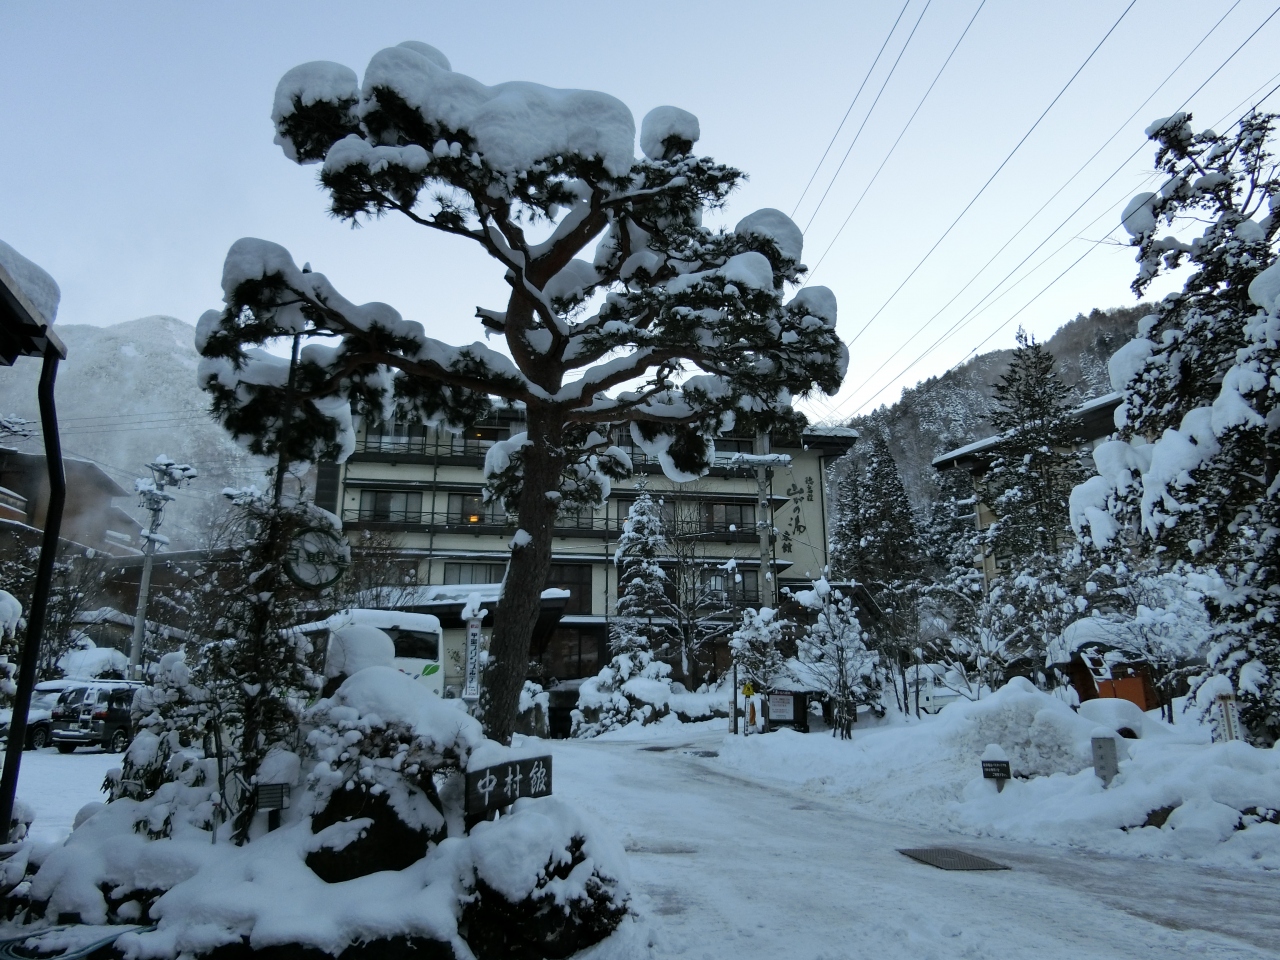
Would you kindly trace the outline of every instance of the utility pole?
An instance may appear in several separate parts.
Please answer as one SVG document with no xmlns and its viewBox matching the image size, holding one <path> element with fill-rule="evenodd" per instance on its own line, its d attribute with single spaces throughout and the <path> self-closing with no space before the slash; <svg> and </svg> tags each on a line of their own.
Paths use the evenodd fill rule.
<svg viewBox="0 0 1280 960">
<path fill-rule="evenodd" d="M 147 465 L 153 476 L 149 478 L 137 478 L 135 488 L 139 494 L 139 504 L 151 514 L 150 527 L 141 534 L 144 557 L 130 651 L 129 677 L 136 680 L 142 679 L 142 649 L 146 623 L 146 615 L 155 550 L 158 545 L 167 545 L 169 539 L 158 533 L 166 505 L 176 498 L 164 491 L 167 486 L 177 487 L 198 477 L 197 471 L 189 465 L 175 463 L 163 454 Z"/>
<path fill-rule="evenodd" d="M 776 607 L 776 594 L 773 571 L 772 556 L 773 523 L 769 491 L 770 469 L 767 458 L 770 454 L 770 439 L 767 431 L 758 431 L 756 437 L 756 444 L 757 516 L 760 606 Z"/>
</svg>

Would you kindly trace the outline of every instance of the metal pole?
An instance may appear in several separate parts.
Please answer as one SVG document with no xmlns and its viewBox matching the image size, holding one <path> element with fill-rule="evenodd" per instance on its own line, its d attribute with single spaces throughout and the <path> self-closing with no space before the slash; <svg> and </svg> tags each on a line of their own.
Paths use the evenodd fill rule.
<svg viewBox="0 0 1280 960">
<path fill-rule="evenodd" d="M 156 541 L 149 536 L 144 551 L 144 557 L 130 650 L 129 672 L 131 679 L 142 680 L 142 653 L 145 630 L 147 609 Z M 157 526 L 155 512 L 148 532 L 154 534 Z"/>
<path fill-rule="evenodd" d="M 736 660 L 732 664 L 733 681 L 733 690 L 731 696 L 731 707 L 732 725 L 731 732 L 735 735 L 739 732 L 738 723 L 737 696 L 738 698 L 738 670 Z"/>
<path fill-rule="evenodd" d="M 774 606 L 774 592 L 771 544 L 773 526 L 769 500 L 768 467 L 763 463 L 757 463 L 756 470 L 758 501 L 757 509 L 758 513 L 757 522 L 758 538 L 760 607 Z M 769 433 L 761 431 L 756 434 L 757 453 L 762 456 L 767 456 L 770 452 Z"/>
<path fill-rule="evenodd" d="M 3 771 L 0 775 L 0 831 L 5 842 L 9 841 L 20 765 L 26 737 L 27 717 L 32 695 L 54 564 L 58 548 L 60 527 L 65 502 L 66 488 L 54 398 L 54 388 L 59 357 L 50 347 L 45 355 L 38 390 L 38 396 L 50 490 L 37 573 L 27 618 L 27 631 L 21 656 L 11 724 Z"/>
</svg>

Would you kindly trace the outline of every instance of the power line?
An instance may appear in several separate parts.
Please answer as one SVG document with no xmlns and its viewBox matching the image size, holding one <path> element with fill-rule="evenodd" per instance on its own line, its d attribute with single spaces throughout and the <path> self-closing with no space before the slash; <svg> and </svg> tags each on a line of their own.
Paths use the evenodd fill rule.
<svg viewBox="0 0 1280 960">
<path fill-rule="evenodd" d="M 807 222 L 803 232 L 807 233 L 838 177 L 891 79 L 925 15 L 931 5 L 932 0 L 927 0 L 922 11 L 879 89 L 875 98 L 827 186 L 827 187 Z"/>
<path fill-rule="evenodd" d="M 906 1 L 900 11 L 875 58 L 838 126 L 807 183 L 791 214 L 792 220 L 797 215 L 798 209 L 829 153 L 873 71 L 889 42 L 909 4 L 910 0 Z"/>
<path fill-rule="evenodd" d="M 981 0 L 976 10 L 925 92 L 888 152 L 878 167 L 850 212 L 840 227 L 815 266 L 806 278 L 806 285 L 820 266 L 859 207 L 861 203 L 907 132 L 962 42 L 985 5 L 986 0 Z"/>
<path fill-rule="evenodd" d="M 869 385 L 872 378 L 909 343 L 917 336 L 957 299 L 991 264 L 1030 223 L 1076 178 L 1127 125 L 1168 82 L 1196 51 L 1217 29 L 1226 18 L 1239 4 L 1242 0 L 1237 0 L 1189 52 L 1170 73 L 1130 116 L 1086 162 L 1047 200 L 991 258 L 970 279 L 962 288 L 910 337 L 874 372 L 845 400 L 831 408 L 831 417 L 837 416 L 840 409 L 856 395 L 858 391 Z M 1123 170 L 1127 165 L 1150 141 L 1144 140 L 1113 172 L 1046 237 L 982 298 L 941 337 L 932 344 L 921 354 L 917 357 L 900 373 L 889 383 L 893 383 L 960 327 L 966 324 L 978 315 L 972 312 L 977 308 L 1001 286 L 1073 218 L 1094 196 Z M 1280 12 L 1280 7 L 1277 7 L 1263 22 L 1256 27 L 1211 74 L 1189 95 L 1184 99 L 1175 112 L 1182 109 L 1193 98 L 1201 92 L 1208 83 L 1222 71 L 1275 15 Z M 1046 263 L 1059 252 L 1065 248 L 1065 244 L 1048 258 L 1022 278 L 1024 280 Z M 855 410 L 855 414 L 865 407 L 868 402 L 884 391 L 890 384 L 887 385 L 862 404 Z M 1223 119 L 1231 115 L 1235 107 L 1225 115 Z M 1245 99 L 1250 99 L 1258 90 Z M 1114 204 L 1106 209 L 1108 210 L 1114 208 Z M 1276 74 L 1272 79 L 1276 79 L 1280 74 Z M 1267 98 L 1263 96 L 1259 103 Z M 1088 229 L 1092 223 L 1083 228 Z M 980 312 L 985 311 L 986 307 L 983 307 Z M 1092 222 L 1096 223 L 1098 217 Z M 1019 280 L 1019 284 L 1024 281 Z M 1272 94 L 1268 93 L 1268 97 Z"/>
<path fill-rule="evenodd" d="M 1065 93 L 1134 6 L 1138 0 L 1130 0 L 1129 4 L 1049 104 L 965 207 L 885 302 L 847 343 L 850 347 L 898 295 L 982 195 Z"/>
</svg>

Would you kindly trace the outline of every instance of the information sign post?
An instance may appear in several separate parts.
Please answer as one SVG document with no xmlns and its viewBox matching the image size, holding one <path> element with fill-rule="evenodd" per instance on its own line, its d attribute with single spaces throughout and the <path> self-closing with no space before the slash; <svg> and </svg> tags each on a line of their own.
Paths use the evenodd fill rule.
<svg viewBox="0 0 1280 960">
<path fill-rule="evenodd" d="M 480 687 L 480 659 L 482 635 L 480 618 L 470 618 L 467 622 L 465 675 L 463 694 L 463 700 L 473 701 L 479 699 Z"/>
</svg>

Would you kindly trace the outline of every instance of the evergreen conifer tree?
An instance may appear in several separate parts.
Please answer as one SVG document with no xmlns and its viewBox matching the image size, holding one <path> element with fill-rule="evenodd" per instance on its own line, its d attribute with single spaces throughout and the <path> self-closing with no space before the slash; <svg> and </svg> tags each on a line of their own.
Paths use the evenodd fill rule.
<svg viewBox="0 0 1280 960">
<path fill-rule="evenodd" d="M 1280 272 L 1274 248 L 1280 227 L 1275 211 L 1280 184 L 1270 142 L 1277 115 L 1249 113 L 1229 132 L 1194 131 L 1189 113 L 1153 122 L 1146 133 L 1158 145 L 1156 167 L 1166 178 L 1159 192 L 1139 194 L 1125 207 L 1124 223 L 1138 252 L 1139 272 L 1132 288 L 1141 295 L 1159 275 L 1186 265 L 1191 268 L 1180 291 L 1165 297 L 1139 325 L 1137 337 L 1114 354 L 1110 366 L 1113 388 L 1123 391 L 1120 438 L 1094 451 L 1098 474 L 1077 488 L 1072 499 L 1072 520 L 1087 545 L 1113 555 L 1128 549 L 1155 556 L 1165 572 L 1189 571 L 1203 590 L 1213 625 L 1207 668 L 1196 687 L 1226 679 L 1241 704 L 1241 719 L 1260 743 L 1280 739 L 1280 444 L 1275 426 L 1280 420 Z"/>
</svg>

